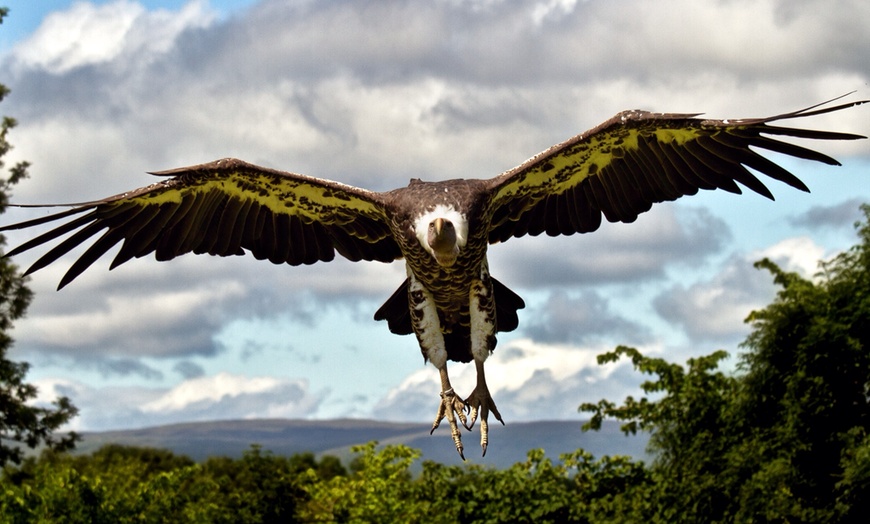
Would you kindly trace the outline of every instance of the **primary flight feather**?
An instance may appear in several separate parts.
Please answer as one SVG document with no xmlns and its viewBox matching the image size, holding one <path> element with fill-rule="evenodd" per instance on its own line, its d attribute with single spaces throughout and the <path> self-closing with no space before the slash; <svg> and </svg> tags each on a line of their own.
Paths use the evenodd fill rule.
<svg viewBox="0 0 870 524">
<path fill-rule="evenodd" d="M 740 194 L 741 185 L 769 198 L 774 198 L 757 173 L 808 192 L 802 181 L 758 152 L 764 150 L 838 166 L 832 157 L 780 139 L 784 137 L 825 140 L 852 140 L 866 137 L 854 134 L 774 126 L 773 122 L 835 112 L 867 102 L 860 101 L 831 106 L 830 102 L 767 118 L 732 120 L 703 120 L 692 114 L 661 114 L 638 111 L 624 111 L 591 130 L 556 145 L 495 178 L 425 182 L 415 179 L 406 187 L 379 193 L 309 176 L 267 169 L 232 158 L 153 174 L 169 178 L 121 195 L 74 205 L 72 209 L 0 228 L 1 231 L 51 224 L 56 226 L 6 253 L 8 257 L 52 242 L 52 246 L 25 272 L 31 273 L 47 266 L 81 244 L 88 246 L 64 275 L 57 289 L 67 285 L 109 250 L 121 243 L 110 267 L 153 253 L 161 262 L 189 252 L 225 256 L 252 253 L 256 258 L 296 265 L 332 260 L 336 253 L 352 261 L 373 260 L 384 262 L 405 258 L 408 278 L 374 315 L 397 334 L 415 334 L 425 358 L 438 368 L 441 379 L 441 400 L 432 430 L 446 417 L 457 451 L 464 458 L 458 420 L 469 430 L 480 416 L 482 453 L 488 448 L 488 413 L 503 421 L 485 383 L 484 362 L 496 346 L 496 333 L 517 328 L 517 310 L 525 307 L 521 298 L 489 275 L 486 254 L 488 245 L 528 234 L 568 235 L 591 232 L 600 226 L 602 215 L 611 222 L 631 222 L 656 203 L 696 193 L 700 189 L 721 189 Z M 478 377 L 475 389 L 464 399 L 452 391 L 446 361 L 475 362 Z"/>
</svg>

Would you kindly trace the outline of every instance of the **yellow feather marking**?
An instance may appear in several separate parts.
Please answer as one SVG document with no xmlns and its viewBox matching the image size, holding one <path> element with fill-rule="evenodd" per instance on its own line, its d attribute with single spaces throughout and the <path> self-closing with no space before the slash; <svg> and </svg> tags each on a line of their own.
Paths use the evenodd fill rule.
<svg viewBox="0 0 870 524">
<path fill-rule="evenodd" d="M 615 160 L 624 156 L 627 152 L 639 149 L 639 135 L 653 136 L 661 143 L 682 145 L 698 138 L 693 129 L 666 129 L 648 130 L 622 127 L 603 135 L 593 136 L 584 141 L 566 147 L 560 152 L 538 159 L 537 164 L 529 168 L 521 175 L 501 188 L 496 198 L 498 199 L 544 192 L 554 194 L 559 194 L 577 185 L 591 175 L 599 173 Z"/>
<path fill-rule="evenodd" d="M 168 191 L 165 190 L 160 192 L 148 193 L 140 196 L 146 200 L 147 205 L 159 205 L 167 203 L 177 204 L 181 203 L 183 194 L 178 191 Z"/>
<path fill-rule="evenodd" d="M 638 148 L 638 130 L 630 129 L 618 134 L 612 134 L 602 137 L 594 137 L 587 142 L 582 142 L 568 147 L 560 153 L 550 157 L 527 173 L 524 178 L 505 188 L 511 193 L 523 191 L 523 187 L 535 187 L 548 186 L 548 192 L 560 193 L 576 185 L 586 178 L 604 169 L 616 158 L 624 156 L 624 151 Z"/>
<path fill-rule="evenodd" d="M 143 195 L 147 200 L 147 205 L 180 204 L 185 196 L 199 192 L 220 191 L 239 200 L 254 200 L 277 214 L 288 214 L 298 216 L 309 221 L 320 221 L 344 223 L 350 221 L 355 213 L 360 213 L 370 216 L 380 216 L 378 208 L 367 201 L 331 188 L 326 188 L 306 183 L 302 181 L 278 179 L 266 176 L 238 177 L 217 180 L 207 180 L 200 184 L 189 186 L 182 189 L 168 189 Z"/>
<path fill-rule="evenodd" d="M 674 142 L 678 145 L 682 145 L 692 140 L 697 139 L 697 135 L 692 129 L 657 129 L 655 135 L 658 142 L 671 144 L 670 143 Z"/>
</svg>

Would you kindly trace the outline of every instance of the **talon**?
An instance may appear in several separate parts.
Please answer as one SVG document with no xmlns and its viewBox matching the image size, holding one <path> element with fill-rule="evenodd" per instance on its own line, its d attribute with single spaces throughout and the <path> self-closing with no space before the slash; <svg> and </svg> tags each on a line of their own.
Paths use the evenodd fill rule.
<svg viewBox="0 0 870 524">
<path fill-rule="evenodd" d="M 482 456 L 485 456 L 488 446 L 488 432 L 489 430 L 488 419 L 490 412 L 504 426 L 504 422 L 493 400 L 485 383 L 481 381 L 470 395 L 465 401 L 471 408 L 471 427 L 480 416 L 480 443 L 482 450 Z M 470 425 L 465 427 L 471 429 Z"/>
<path fill-rule="evenodd" d="M 467 430 L 471 431 L 477 419 L 478 415 L 478 411 L 476 407 L 471 407 L 467 399 L 466 402 L 466 406 L 470 411 L 470 423 L 467 425 L 463 424 Z"/>
<path fill-rule="evenodd" d="M 458 417 L 463 426 L 467 427 L 467 419 L 464 411 L 468 408 L 467 403 L 457 396 L 451 387 L 440 393 L 441 399 L 435 420 L 430 431 L 431 436 L 439 426 L 442 420 L 446 418 L 450 427 L 452 436 L 456 449 L 463 461 L 466 460 L 464 456 L 464 447 L 461 441 L 461 434 L 456 419 Z"/>
</svg>

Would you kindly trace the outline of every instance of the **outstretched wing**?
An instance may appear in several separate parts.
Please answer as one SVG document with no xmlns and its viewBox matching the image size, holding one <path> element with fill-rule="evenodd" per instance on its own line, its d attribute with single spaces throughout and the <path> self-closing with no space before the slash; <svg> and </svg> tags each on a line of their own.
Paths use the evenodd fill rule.
<svg viewBox="0 0 870 524">
<path fill-rule="evenodd" d="M 494 212 L 489 238 L 492 243 L 529 234 L 567 235 L 594 231 L 600 226 L 602 212 L 609 221 L 631 222 L 656 203 L 694 194 L 700 189 L 720 189 L 739 194 L 741 190 L 737 182 L 760 194 L 773 199 L 769 190 L 747 167 L 803 191 L 809 191 L 802 182 L 786 170 L 758 153 L 756 148 L 839 166 L 833 158 L 801 146 L 782 141 L 778 137 L 791 137 L 830 140 L 852 140 L 866 137 L 852 134 L 771 126 L 771 122 L 832 112 L 865 103 L 861 101 L 818 109 L 834 100 L 801 110 L 766 118 L 734 120 L 706 120 L 695 118 L 698 114 L 658 114 L 635 110 L 623 112 L 593 129 L 552 147 L 517 167 L 490 180 Z"/>
<path fill-rule="evenodd" d="M 365 260 L 392 261 L 402 256 L 391 235 L 380 194 L 330 181 L 263 168 L 234 159 L 225 159 L 206 164 L 157 173 L 171 178 L 137 190 L 100 200 L 76 205 L 73 209 L 3 227 L 0 231 L 25 228 L 70 219 L 10 251 L 7 256 L 18 254 L 70 234 L 42 256 L 27 270 L 28 274 L 47 266 L 77 246 L 100 234 L 70 268 L 57 288 L 64 287 L 119 242 L 124 242 L 111 264 L 111 269 L 135 257 L 141 257 L 153 252 L 158 260 L 164 261 L 189 252 L 224 256 L 244 254 L 247 249 L 257 258 L 294 265 L 333 260 L 336 252 L 352 261 Z"/>
</svg>

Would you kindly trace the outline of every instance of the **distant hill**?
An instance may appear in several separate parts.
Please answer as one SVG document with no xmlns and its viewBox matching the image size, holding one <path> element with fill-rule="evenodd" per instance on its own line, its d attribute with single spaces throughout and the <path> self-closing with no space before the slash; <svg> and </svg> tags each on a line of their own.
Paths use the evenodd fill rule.
<svg viewBox="0 0 870 524">
<path fill-rule="evenodd" d="M 253 443 L 280 456 L 310 451 L 318 455 L 329 454 L 348 459 L 351 455 L 349 447 L 375 440 L 383 444 L 404 444 L 422 451 L 423 458 L 447 464 L 461 464 L 445 423 L 430 437 L 430 424 L 396 423 L 354 419 L 313 420 L 265 419 L 186 423 L 130 430 L 84 433 L 83 440 L 77 447 L 79 453 L 88 453 L 108 443 L 168 449 L 200 461 L 210 456 L 240 457 Z M 471 432 L 462 432 L 466 458 L 470 463 L 487 464 L 500 468 L 524 461 L 528 450 L 541 447 L 555 461 L 561 453 L 570 452 L 582 447 L 598 457 L 605 455 L 628 455 L 638 458 L 645 458 L 646 435 L 627 437 L 620 432 L 617 422 L 608 421 L 599 432 L 581 432 L 581 421 L 540 421 L 522 423 L 490 424 L 490 443 L 486 458 L 480 456 L 478 426 Z"/>
</svg>

